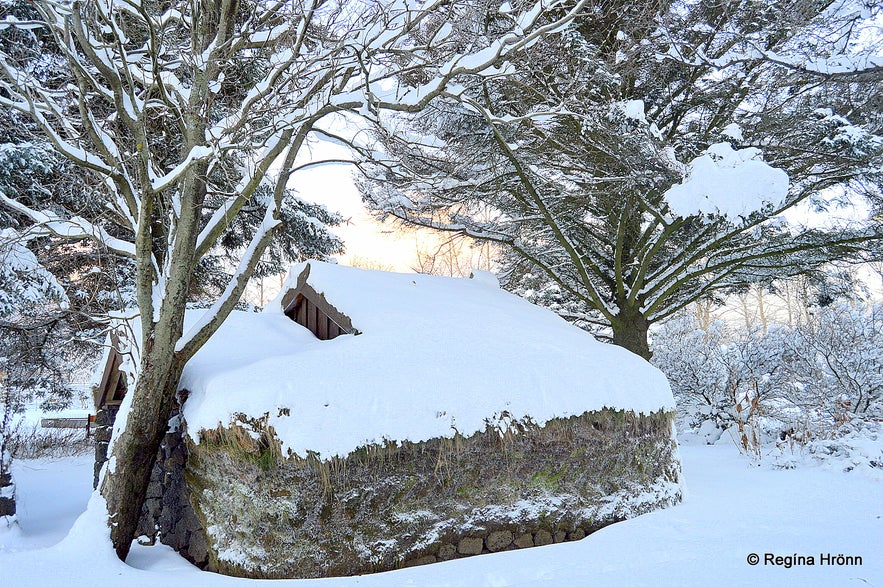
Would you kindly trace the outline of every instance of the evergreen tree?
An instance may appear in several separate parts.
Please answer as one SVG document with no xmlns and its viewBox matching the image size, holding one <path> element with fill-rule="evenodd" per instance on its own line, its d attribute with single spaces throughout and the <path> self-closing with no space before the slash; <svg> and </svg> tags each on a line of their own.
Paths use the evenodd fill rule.
<svg viewBox="0 0 883 587">
<path fill-rule="evenodd" d="M 494 78 L 466 83 L 417 117 L 379 120 L 379 144 L 366 152 L 364 197 L 380 215 L 497 244 L 501 252 L 501 273 L 506 286 L 582 325 L 611 330 L 613 342 L 649 358 L 648 329 L 697 299 L 744 283 L 813 271 L 832 259 L 861 260 L 869 243 L 880 242 L 880 216 L 852 225 L 819 229 L 786 224 L 780 214 L 804 204 L 820 207 L 855 198 L 879 202 L 883 153 L 879 102 L 883 79 L 874 59 L 875 40 L 862 32 L 880 7 L 828 2 L 820 4 L 709 0 L 692 3 L 590 2 L 572 25 L 514 55 Z M 470 27 L 459 27 L 465 37 L 496 36 L 495 23 L 510 6 L 496 4 Z"/>
</svg>

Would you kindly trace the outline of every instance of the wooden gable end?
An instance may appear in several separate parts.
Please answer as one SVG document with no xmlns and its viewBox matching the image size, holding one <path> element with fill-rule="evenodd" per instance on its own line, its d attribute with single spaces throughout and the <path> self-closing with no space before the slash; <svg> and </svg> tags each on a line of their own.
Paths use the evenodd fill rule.
<svg viewBox="0 0 883 587">
<path fill-rule="evenodd" d="M 359 334 L 358 330 L 353 326 L 351 319 L 327 301 L 323 294 L 315 291 L 307 282 L 311 266 L 308 264 L 298 278 L 297 286 L 287 292 L 282 299 L 282 307 L 284 312 L 289 318 L 308 329 L 320 340 L 330 340 L 342 334 Z"/>
<path fill-rule="evenodd" d="M 115 409 L 121 404 L 127 390 L 126 377 L 120 370 L 123 360 L 122 356 L 115 348 L 111 348 L 106 363 L 105 363 L 101 381 L 95 389 L 93 398 L 96 410 L 103 409 L 107 407 L 111 407 Z M 117 343 L 114 336 L 114 345 Z"/>
<path fill-rule="evenodd" d="M 319 306 L 312 300 L 302 294 L 297 296 L 294 302 L 284 313 L 291 319 L 310 330 L 319 340 L 330 340 L 342 334 L 348 334 L 353 332 L 340 325 Z"/>
</svg>

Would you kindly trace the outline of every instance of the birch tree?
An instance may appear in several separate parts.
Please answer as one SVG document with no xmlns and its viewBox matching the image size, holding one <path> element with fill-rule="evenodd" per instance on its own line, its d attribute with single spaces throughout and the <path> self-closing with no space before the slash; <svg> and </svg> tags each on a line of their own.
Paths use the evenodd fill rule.
<svg viewBox="0 0 883 587">
<path fill-rule="evenodd" d="M 592 2 L 568 28 L 513 57 L 498 77 L 476 79 L 415 117 L 379 120 L 378 137 L 383 157 L 368 153 L 363 194 L 381 216 L 493 243 L 503 252 L 502 276 L 508 288 L 552 308 L 580 325 L 611 331 L 613 342 L 649 358 L 648 328 L 703 296 L 750 282 L 812 271 L 834 258 L 861 259 L 865 247 L 880 240 L 880 216 L 837 227 L 813 228 L 786 223 L 781 214 L 801 206 L 836 207 L 830 200 L 879 199 L 883 148 L 878 98 L 882 89 L 878 37 L 873 35 L 874 8 L 857 2 L 789 3 L 699 1 L 688 3 Z M 478 35 L 490 35 L 509 4 L 490 10 Z"/>
<path fill-rule="evenodd" d="M 111 540 L 120 559 L 128 554 L 154 459 L 165 430 L 183 367 L 232 311 L 281 220 L 289 178 L 300 170 L 323 162 L 305 160 L 303 150 L 310 137 L 334 139 L 323 126 L 324 118 L 338 113 L 367 114 L 384 109 L 415 111 L 443 92 L 457 76 L 481 73 L 544 33 L 544 2 L 509 15 L 510 34 L 464 48 L 442 25 L 450 14 L 472 10 L 467 4 L 439 0 L 416 4 L 401 2 L 182 0 L 159 4 L 129 0 L 34 1 L 38 16 L 30 20 L 6 19 L 2 25 L 51 37 L 63 56 L 73 81 L 54 85 L 39 80 L 27 66 L 8 53 L 0 56 L 0 105 L 29 115 L 59 153 L 100 184 L 104 216 L 90 219 L 68 211 L 36 208 L 8 195 L 0 195 L 0 203 L 39 230 L 59 238 L 88 241 L 133 261 L 136 268 L 135 292 L 142 335 L 139 344 L 137 380 L 120 411 L 100 492 L 107 504 Z M 215 248 L 247 210 L 262 217 L 221 294 L 198 324 L 184 332 L 184 313 L 196 266 Z"/>
</svg>

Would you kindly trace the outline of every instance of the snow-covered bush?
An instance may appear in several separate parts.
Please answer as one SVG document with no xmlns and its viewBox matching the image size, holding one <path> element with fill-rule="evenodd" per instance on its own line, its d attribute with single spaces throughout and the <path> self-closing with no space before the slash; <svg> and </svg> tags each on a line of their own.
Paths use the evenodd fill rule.
<svg viewBox="0 0 883 587">
<path fill-rule="evenodd" d="M 858 471 L 876 480 L 883 481 L 883 421 L 855 416 L 837 426 L 829 436 L 811 439 L 797 440 L 789 436 L 777 442 L 766 454 L 772 464 L 778 468 L 795 468 L 802 461 L 809 461 L 817 463 L 826 468 L 843 472 Z"/>
<path fill-rule="evenodd" d="M 667 374 L 678 404 L 680 430 L 697 432 L 709 443 L 715 443 L 728 428 L 746 450 L 756 452 L 760 445 L 774 440 L 793 441 L 807 446 L 813 455 L 829 453 L 833 442 L 842 448 L 833 451 L 840 454 L 858 431 L 874 425 L 883 413 L 883 306 L 834 304 L 814 310 L 811 321 L 791 328 L 774 325 L 768 332 L 735 332 L 719 321 L 703 329 L 694 317 L 686 315 L 670 320 L 653 334 L 654 364 Z M 875 455 L 868 462 L 880 463 Z"/>
<path fill-rule="evenodd" d="M 746 450 L 755 451 L 764 437 L 769 436 L 768 423 L 762 418 L 764 405 L 772 402 L 781 388 L 781 371 L 772 348 L 774 341 L 736 333 L 721 321 L 716 321 L 703 330 L 693 316 L 681 316 L 666 323 L 653 335 L 654 349 L 653 363 L 667 374 L 678 404 L 678 429 L 695 431 L 708 443 L 715 443 L 727 431 Z"/>
<path fill-rule="evenodd" d="M 10 458 L 19 459 L 59 458 L 86 454 L 94 450 L 92 438 L 86 436 L 84 428 L 44 428 L 38 424 L 29 425 L 23 424 L 14 428 L 7 438 L 7 448 Z"/>
<path fill-rule="evenodd" d="M 823 438 L 810 441 L 805 448 L 809 456 L 829 468 L 845 471 L 859 470 L 872 477 L 883 481 L 883 424 L 880 420 L 855 417 L 841 424 L 830 438 Z"/>
<path fill-rule="evenodd" d="M 679 430 L 692 429 L 701 429 L 701 434 L 706 435 L 709 442 L 715 442 L 720 436 L 723 420 L 729 420 L 729 410 L 732 406 L 731 389 L 731 367 L 728 363 L 726 340 L 728 335 L 726 326 L 721 322 L 715 322 L 707 329 L 701 329 L 694 316 L 682 315 L 666 322 L 653 336 L 653 363 L 668 376 L 678 407 L 678 426 Z"/>
<path fill-rule="evenodd" d="M 843 422 L 855 415 L 879 416 L 883 407 L 883 305 L 870 306 L 838 304 L 818 310 L 815 320 L 795 328 L 784 344 L 795 387 L 789 398 L 805 410 L 818 411 L 817 416 L 830 422 Z"/>
</svg>

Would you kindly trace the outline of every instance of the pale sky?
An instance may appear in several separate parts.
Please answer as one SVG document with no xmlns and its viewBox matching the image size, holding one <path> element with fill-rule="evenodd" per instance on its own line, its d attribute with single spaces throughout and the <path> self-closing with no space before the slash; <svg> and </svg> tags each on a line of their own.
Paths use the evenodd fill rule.
<svg viewBox="0 0 883 587">
<path fill-rule="evenodd" d="M 341 264 L 350 264 L 355 259 L 367 260 L 392 267 L 395 271 L 410 272 L 415 259 L 416 243 L 416 234 L 404 232 L 390 221 L 381 224 L 371 217 L 361 200 L 353 181 L 351 166 L 338 165 L 318 167 L 299 172 L 290 184 L 302 199 L 323 204 L 330 210 L 338 212 L 346 219 L 345 223 L 331 230 L 342 238 L 346 246 L 346 254 L 338 257 Z"/>
<path fill-rule="evenodd" d="M 296 172 L 289 181 L 289 187 L 295 189 L 299 198 L 326 206 L 329 210 L 341 214 L 345 220 L 340 226 L 330 229 L 342 239 L 346 248 L 345 254 L 336 256 L 339 263 L 409 273 L 413 273 L 416 265 L 418 247 L 429 248 L 439 239 L 431 231 L 410 229 L 406 230 L 390 221 L 381 224 L 370 215 L 362 201 L 354 182 L 355 166 L 344 164 L 329 164 L 306 169 Z M 345 147 L 331 143 L 315 141 L 307 145 L 302 162 L 332 159 L 351 159 L 350 153 Z M 262 292 L 259 287 L 250 288 L 246 296 L 252 302 L 262 305 L 276 294 L 280 285 L 280 277 L 265 279 Z"/>
<path fill-rule="evenodd" d="M 325 205 L 329 210 L 339 212 L 347 222 L 331 230 L 345 242 L 346 253 L 338 257 L 340 263 L 349 265 L 359 261 L 372 263 L 401 272 L 413 272 L 412 268 L 415 263 L 418 235 L 413 231 L 404 231 L 389 221 L 383 224 L 378 223 L 367 211 L 354 184 L 355 167 L 345 164 L 314 167 L 295 173 L 289 183 L 303 199 Z M 351 159 L 350 153 L 345 147 L 325 141 L 315 140 L 307 145 L 304 160 L 318 161 L 328 159 Z M 352 134 L 352 126 L 348 127 L 343 120 L 329 122 L 332 131 L 342 134 Z"/>
</svg>

